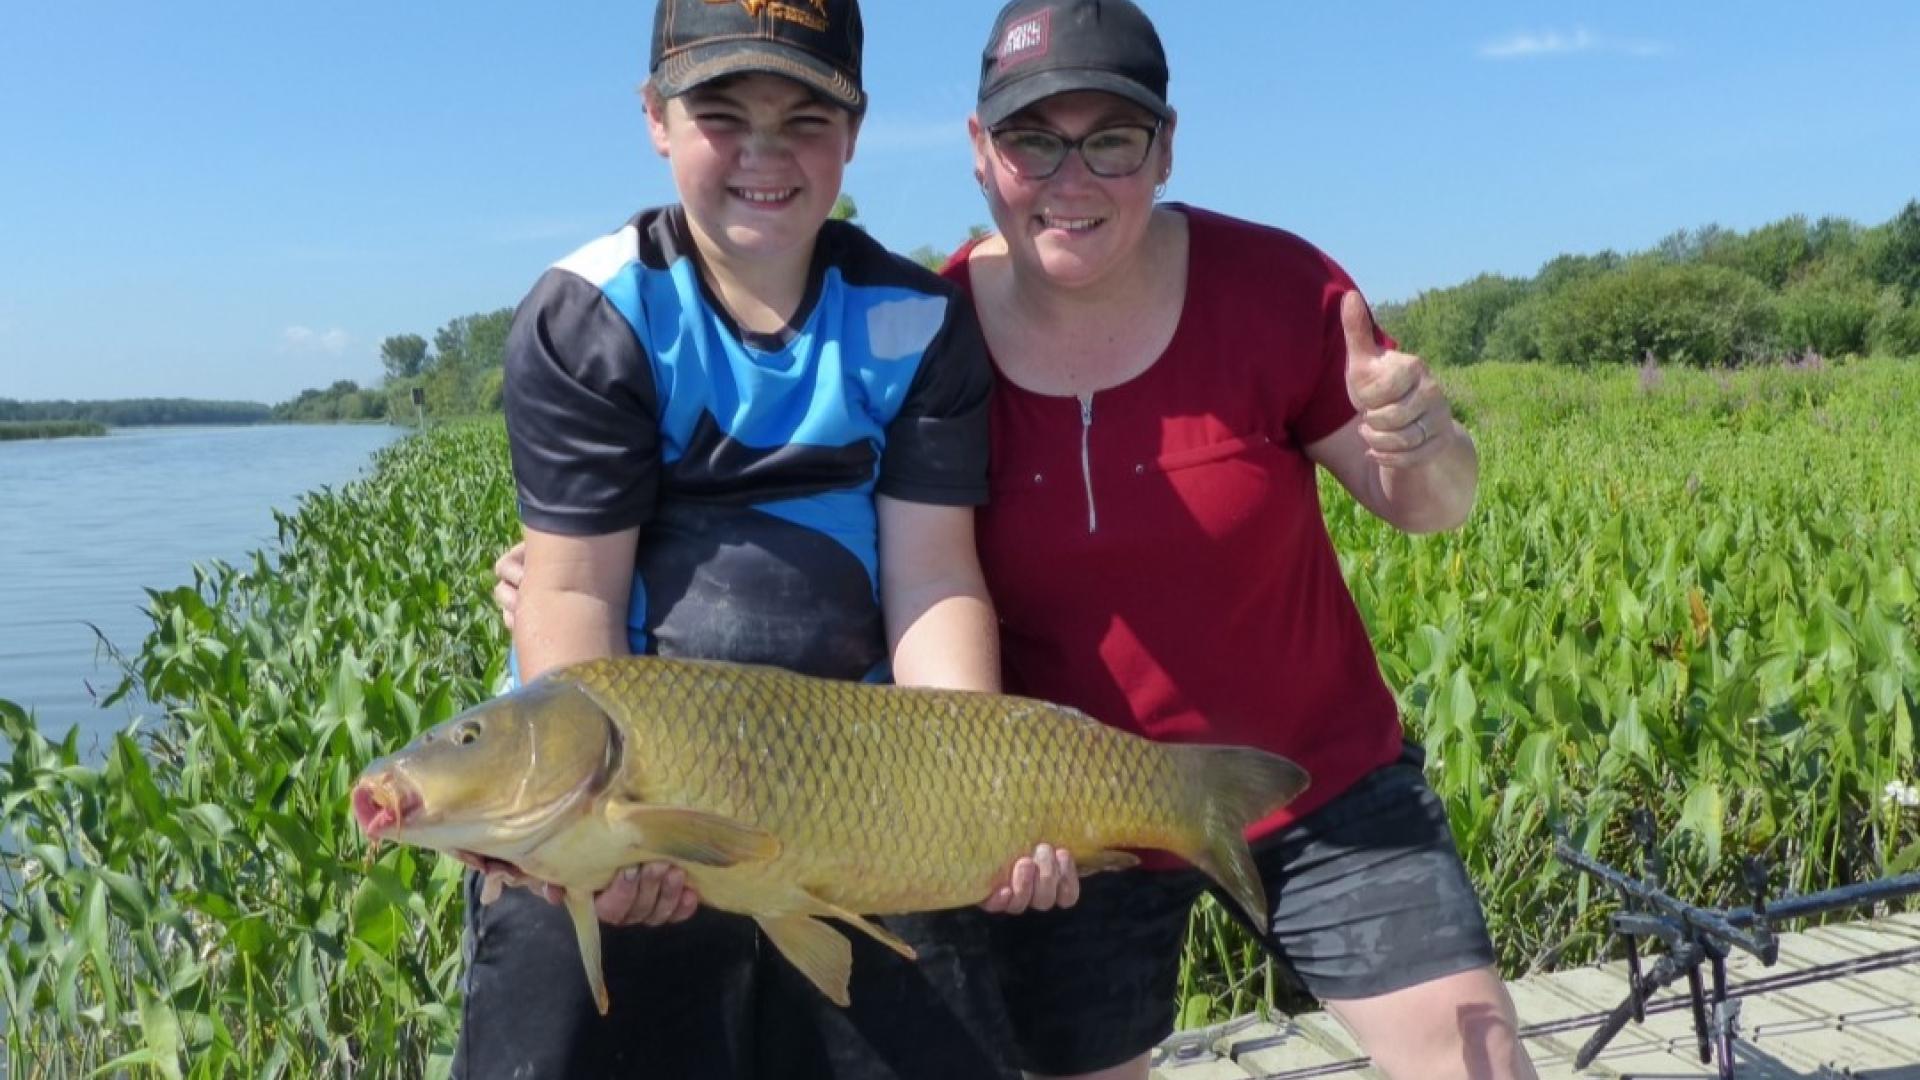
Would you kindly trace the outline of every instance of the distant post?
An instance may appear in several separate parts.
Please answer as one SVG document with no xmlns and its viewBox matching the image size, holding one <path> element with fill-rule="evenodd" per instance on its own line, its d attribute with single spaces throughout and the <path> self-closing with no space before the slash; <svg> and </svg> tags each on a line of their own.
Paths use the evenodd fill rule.
<svg viewBox="0 0 1920 1080">
<path fill-rule="evenodd" d="M 416 386 L 411 389 L 411 398 L 416 410 L 416 426 L 424 428 L 424 406 L 425 396 L 423 387 Z"/>
</svg>

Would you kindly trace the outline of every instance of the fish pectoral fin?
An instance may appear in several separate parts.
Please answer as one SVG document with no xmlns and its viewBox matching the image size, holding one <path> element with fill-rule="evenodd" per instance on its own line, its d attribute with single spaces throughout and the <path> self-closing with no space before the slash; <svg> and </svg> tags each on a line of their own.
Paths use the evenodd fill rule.
<svg viewBox="0 0 1920 1080">
<path fill-rule="evenodd" d="M 726 817 L 698 810 L 619 802 L 608 806 L 608 819 L 628 827 L 635 849 L 665 858 L 718 868 L 771 860 L 781 852 L 781 841 L 770 832 Z"/>
<path fill-rule="evenodd" d="M 565 905 L 573 923 L 586 974 L 599 1014 L 605 1016 L 609 1011 L 609 997 L 605 984 L 601 949 L 600 922 L 595 908 L 593 895 L 590 891 L 569 889 L 566 894 Z"/>
<path fill-rule="evenodd" d="M 862 931 L 880 943 L 908 960 L 917 960 L 917 953 L 912 946 L 880 925 L 857 913 L 816 899 L 823 912 L 846 922 Z"/>
<path fill-rule="evenodd" d="M 821 990 L 830 1001 L 843 1008 L 851 1002 L 848 990 L 852 962 L 851 945 L 847 938 L 828 924 L 810 915 L 757 916 L 756 921 L 780 953 Z"/>
<path fill-rule="evenodd" d="M 1084 858 L 1075 855 L 1076 868 L 1079 876 L 1085 877 L 1098 873 L 1131 869 L 1138 866 L 1141 860 L 1137 855 L 1124 851 L 1108 849 L 1094 852 Z"/>
</svg>

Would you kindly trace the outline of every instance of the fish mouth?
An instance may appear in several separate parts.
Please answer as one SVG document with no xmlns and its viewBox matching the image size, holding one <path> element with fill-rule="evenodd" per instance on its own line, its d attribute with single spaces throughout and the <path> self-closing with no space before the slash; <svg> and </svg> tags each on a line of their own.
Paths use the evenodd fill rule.
<svg viewBox="0 0 1920 1080">
<path fill-rule="evenodd" d="M 371 840 L 380 840 L 398 832 L 423 809 L 424 801 L 417 788 L 396 771 L 387 771 L 363 778 L 355 787 L 352 796 L 354 816 L 363 833 Z"/>
</svg>

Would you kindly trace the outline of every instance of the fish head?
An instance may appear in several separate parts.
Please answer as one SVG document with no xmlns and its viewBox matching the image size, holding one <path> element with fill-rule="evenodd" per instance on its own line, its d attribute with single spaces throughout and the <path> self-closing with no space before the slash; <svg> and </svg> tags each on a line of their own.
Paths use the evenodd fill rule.
<svg viewBox="0 0 1920 1080">
<path fill-rule="evenodd" d="M 613 720 L 581 686 L 565 680 L 543 679 L 512 693 L 481 704 L 419 735 L 408 746 L 370 765 L 357 782 L 352 795 L 355 818 L 370 841 L 391 840 L 459 855 L 471 861 L 509 861 L 534 847 L 583 810 L 611 780 L 622 744 Z"/>
</svg>

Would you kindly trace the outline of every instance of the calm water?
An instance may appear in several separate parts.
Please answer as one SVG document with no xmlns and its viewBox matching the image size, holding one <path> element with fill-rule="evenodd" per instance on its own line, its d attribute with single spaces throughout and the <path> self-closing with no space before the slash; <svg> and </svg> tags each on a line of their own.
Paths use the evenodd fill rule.
<svg viewBox="0 0 1920 1080">
<path fill-rule="evenodd" d="M 148 629 L 143 588 L 166 589 L 191 583 L 194 562 L 234 561 L 275 541 L 272 509 L 293 510 L 300 495 L 324 485 L 338 487 L 362 474 L 374 451 L 405 433 L 388 426 L 272 426 L 242 428 L 151 428 L 118 430 L 105 437 L 0 443 L 0 695 L 33 711 L 42 730 L 57 737 L 80 724 L 83 748 L 124 725 L 130 713 L 125 703 L 103 712 L 93 702 L 117 685 L 117 673 L 98 646 L 91 622 L 115 647 L 135 653 Z"/>
</svg>

